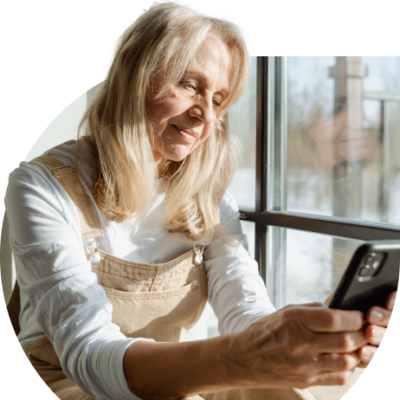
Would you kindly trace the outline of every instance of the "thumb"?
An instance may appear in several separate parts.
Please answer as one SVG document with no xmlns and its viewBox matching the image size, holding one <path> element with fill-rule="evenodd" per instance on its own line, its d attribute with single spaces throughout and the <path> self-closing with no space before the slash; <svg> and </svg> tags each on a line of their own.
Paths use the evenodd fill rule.
<svg viewBox="0 0 400 400">
<path fill-rule="evenodd" d="M 329 306 L 330 303 L 336 291 L 336 288 L 328 297 L 324 302 L 325 305 Z"/>
</svg>

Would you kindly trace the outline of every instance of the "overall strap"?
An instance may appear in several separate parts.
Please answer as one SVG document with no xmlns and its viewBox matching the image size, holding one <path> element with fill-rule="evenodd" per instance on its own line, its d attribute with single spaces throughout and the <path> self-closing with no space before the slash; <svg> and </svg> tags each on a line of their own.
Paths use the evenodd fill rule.
<svg viewBox="0 0 400 400">
<path fill-rule="evenodd" d="M 64 166 L 58 159 L 48 156 L 41 156 L 31 160 L 41 164 L 46 167 L 49 171 L 58 181 L 67 193 L 75 205 L 80 221 L 82 238 L 84 241 L 92 238 L 103 237 L 103 231 L 98 228 L 93 212 L 87 197 L 78 177 L 77 171 L 72 166 Z"/>
</svg>

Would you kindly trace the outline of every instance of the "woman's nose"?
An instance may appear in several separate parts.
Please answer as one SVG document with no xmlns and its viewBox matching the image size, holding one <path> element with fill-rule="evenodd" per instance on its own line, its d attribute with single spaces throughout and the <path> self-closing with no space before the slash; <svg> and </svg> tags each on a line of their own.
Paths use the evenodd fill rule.
<svg viewBox="0 0 400 400">
<path fill-rule="evenodd" d="M 207 94 L 207 95 L 201 97 L 196 103 L 190 110 L 190 115 L 201 120 L 203 124 L 208 125 L 216 122 L 216 111 L 213 102 L 212 96 Z"/>
</svg>

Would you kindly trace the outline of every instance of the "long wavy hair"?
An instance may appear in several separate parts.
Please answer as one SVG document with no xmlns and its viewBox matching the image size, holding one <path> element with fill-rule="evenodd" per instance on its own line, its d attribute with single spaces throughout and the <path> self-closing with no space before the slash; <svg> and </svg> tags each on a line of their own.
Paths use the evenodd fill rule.
<svg viewBox="0 0 400 400">
<path fill-rule="evenodd" d="M 83 117 L 80 127 L 98 163 L 98 174 L 91 193 L 107 220 L 121 222 L 130 218 L 138 228 L 149 207 L 158 173 L 154 159 L 153 144 L 149 134 L 151 128 L 146 115 L 146 97 L 151 93 L 157 93 L 156 97 L 161 97 L 168 85 L 180 82 L 196 52 L 207 37 L 218 37 L 227 47 L 231 56 L 230 91 L 211 135 L 182 161 L 166 161 L 162 181 L 166 197 L 165 227 L 172 233 L 182 232 L 186 234 L 185 240 L 195 243 L 208 244 L 216 232 L 226 243 L 234 244 L 221 230 L 219 209 L 224 194 L 232 178 L 235 167 L 235 159 L 227 124 L 227 109 L 240 98 L 247 84 L 249 73 L 249 58 L 243 37 L 238 27 L 229 22 L 199 14 L 186 7 L 167 2 L 153 6 L 136 20 L 122 35 L 107 77 Z"/>
</svg>

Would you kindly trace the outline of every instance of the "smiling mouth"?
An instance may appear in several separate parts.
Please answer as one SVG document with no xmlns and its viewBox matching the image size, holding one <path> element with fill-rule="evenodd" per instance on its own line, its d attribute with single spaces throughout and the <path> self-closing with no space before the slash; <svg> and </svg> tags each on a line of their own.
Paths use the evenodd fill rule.
<svg viewBox="0 0 400 400">
<path fill-rule="evenodd" d="M 197 138 L 193 133 L 186 129 L 182 127 L 179 127 L 173 124 L 172 125 L 186 142 L 189 143 L 194 143 L 197 139 Z"/>
</svg>

